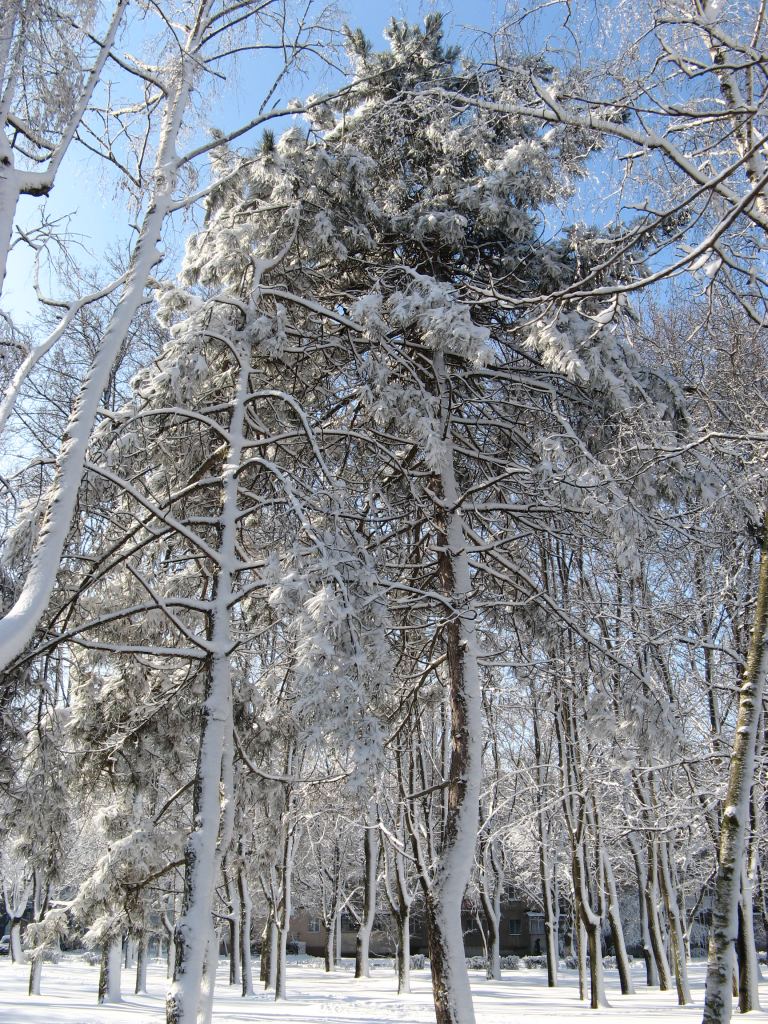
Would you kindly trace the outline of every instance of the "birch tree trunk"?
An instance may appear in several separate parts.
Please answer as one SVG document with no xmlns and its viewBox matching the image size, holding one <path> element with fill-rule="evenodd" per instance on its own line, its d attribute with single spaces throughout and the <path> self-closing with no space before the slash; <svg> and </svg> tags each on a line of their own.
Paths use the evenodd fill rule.
<svg viewBox="0 0 768 1024">
<path fill-rule="evenodd" d="M 738 910 L 753 782 L 757 732 L 762 706 L 765 676 L 768 664 L 768 511 L 763 522 L 760 567 L 754 620 L 749 651 L 739 695 L 739 708 L 724 811 L 721 825 L 718 864 L 712 915 L 712 927 L 703 1019 L 704 1024 L 727 1024 L 732 1014 L 731 982 L 734 968 L 734 949 L 738 934 Z"/>
</svg>

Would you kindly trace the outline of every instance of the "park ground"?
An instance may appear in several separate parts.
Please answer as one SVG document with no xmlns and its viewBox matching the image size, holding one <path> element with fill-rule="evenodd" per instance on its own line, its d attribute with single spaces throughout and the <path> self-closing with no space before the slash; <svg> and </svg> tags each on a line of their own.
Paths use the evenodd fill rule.
<svg viewBox="0 0 768 1024">
<path fill-rule="evenodd" d="M 271 994 L 259 991 L 253 998 L 243 999 L 227 984 L 228 966 L 223 959 L 219 966 L 213 1024 L 398 1024 L 430 1024 L 434 1019 L 428 970 L 413 971 L 411 995 L 397 997 L 395 979 L 390 962 L 376 962 L 370 980 L 354 980 L 350 961 L 333 974 L 325 974 L 321 962 L 305 958 L 288 966 L 289 998 L 278 1005 Z M 635 962 L 632 973 L 638 990 L 635 996 L 621 996 L 616 970 L 606 970 L 608 1007 L 595 1012 L 579 1001 L 576 971 L 562 970 L 558 989 L 547 989 L 544 969 L 504 971 L 501 982 L 486 981 L 482 971 L 471 971 L 477 1024 L 584 1024 L 589 1020 L 605 1024 L 701 1024 L 706 964 L 697 961 L 690 965 L 693 1005 L 678 1008 L 675 993 L 644 988 L 642 964 Z M 75 955 L 65 955 L 58 964 L 45 964 L 42 996 L 29 998 L 26 994 L 28 969 L 11 964 L 5 957 L 0 963 L 0 1022 L 10 1024 L 164 1024 L 165 967 L 158 962 L 150 964 L 147 995 L 137 996 L 126 993 L 121 1004 L 98 1006 L 96 1000 L 98 969 Z M 750 1015 L 750 1024 L 768 1021 L 766 1009 Z M 768 1009 L 768 979 L 761 983 L 761 1005 Z M 124 979 L 126 990 L 132 973 L 126 972 Z"/>
</svg>

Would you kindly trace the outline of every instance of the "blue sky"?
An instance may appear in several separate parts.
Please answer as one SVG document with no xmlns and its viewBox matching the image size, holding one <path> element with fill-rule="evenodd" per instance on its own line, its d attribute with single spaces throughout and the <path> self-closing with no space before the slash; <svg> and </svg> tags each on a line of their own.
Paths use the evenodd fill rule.
<svg viewBox="0 0 768 1024">
<path fill-rule="evenodd" d="M 130 234 L 129 217 L 114 175 L 96 158 L 74 145 L 63 163 L 46 208 L 49 217 L 60 218 L 70 234 L 70 248 L 79 264 L 99 266 L 108 248 L 126 240 Z M 445 13 L 447 32 L 453 37 L 477 29 L 488 31 L 498 24 L 504 8 L 503 0 L 488 0 L 433 3 L 426 0 L 399 0 L 395 3 L 381 3 L 368 0 L 348 0 L 340 8 L 339 26 L 345 21 L 353 27 L 361 27 L 377 49 L 385 47 L 383 31 L 391 17 L 404 17 L 411 21 L 421 21 L 429 11 L 440 10 Z M 261 54 L 242 59 L 232 81 L 221 87 L 206 111 L 207 124 L 226 130 L 247 119 L 258 106 L 270 81 L 276 64 Z M 31 323 L 39 308 L 32 288 L 33 256 L 26 246 L 18 245 L 11 255 L 3 295 L 3 306 L 11 311 L 18 323 Z M 277 92 L 281 100 L 325 90 L 331 82 L 319 67 L 305 79 L 294 80 Z M 21 199 L 19 223 L 26 229 L 36 223 L 41 203 L 36 199 Z M 184 236 L 194 225 L 180 220 L 168 235 L 167 246 L 180 251 Z M 62 291 L 55 278 L 45 275 L 41 279 L 44 290 L 52 293 Z M 243 139 L 241 145 L 256 144 L 258 136 Z M 131 49 L 129 41 L 123 40 L 123 49 Z"/>
</svg>

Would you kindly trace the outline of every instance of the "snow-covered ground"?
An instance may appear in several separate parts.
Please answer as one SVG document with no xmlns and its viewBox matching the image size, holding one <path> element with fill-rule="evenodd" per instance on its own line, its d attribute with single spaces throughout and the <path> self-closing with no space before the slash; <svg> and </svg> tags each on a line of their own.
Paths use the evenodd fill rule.
<svg viewBox="0 0 768 1024">
<path fill-rule="evenodd" d="M 428 970 L 413 971 L 413 994 L 398 998 L 391 967 L 376 964 L 371 980 L 355 981 L 349 964 L 330 976 L 323 971 L 321 961 L 291 964 L 288 972 L 289 1000 L 277 1005 L 271 995 L 262 992 L 245 1001 L 227 986 L 227 964 L 220 962 L 214 1014 L 214 1024 L 321 1024 L 326 1021 L 335 1024 L 428 1024 L 434 1021 Z M 501 982 L 488 982 L 480 971 L 470 972 L 478 1024 L 508 1024 L 529 1018 L 534 1024 L 569 1024 L 598 1018 L 601 1024 L 649 1024 L 700 1024 L 705 967 L 704 963 L 691 964 L 691 981 L 695 1003 L 679 1009 L 674 992 L 661 993 L 643 988 L 641 964 L 633 966 L 638 995 L 626 997 L 620 995 L 616 970 L 606 971 L 610 1007 L 597 1013 L 578 1001 L 576 972 L 563 970 L 559 989 L 548 990 L 543 969 L 505 971 Z M 8 1024 L 163 1024 L 164 968 L 158 963 L 150 965 L 147 996 L 125 995 L 122 1004 L 98 1007 L 96 1001 L 98 969 L 75 956 L 67 956 L 57 965 L 46 964 L 43 973 L 43 996 L 30 998 L 26 994 L 28 969 L 12 965 L 6 957 L 0 959 L 0 1022 Z M 768 982 L 761 984 L 761 1003 L 768 1009 Z M 768 1013 L 763 1012 L 750 1016 L 752 1024 L 768 1020 Z M 124 974 L 125 989 L 133 979 L 133 971 Z"/>
</svg>

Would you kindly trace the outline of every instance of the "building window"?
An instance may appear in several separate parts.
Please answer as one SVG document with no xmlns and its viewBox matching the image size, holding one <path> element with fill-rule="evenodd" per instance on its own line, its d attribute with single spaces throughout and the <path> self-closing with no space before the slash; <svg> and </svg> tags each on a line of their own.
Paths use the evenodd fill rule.
<svg viewBox="0 0 768 1024">
<path fill-rule="evenodd" d="M 315 917 L 310 917 L 308 925 L 308 932 L 313 933 L 320 933 L 320 922 L 319 918 Z"/>
<path fill-rule="evenodd" d="M 509 919 L 509 934 L 515 936 L 519 936 L 521 933 L 521 919 Z"/>
<path fill-rule="evenodd" d="M 544 921 L 542 916 L 529 916 L 529 930 L 531 935 L 540 935 L 544 933 Z"/>
</svg>

